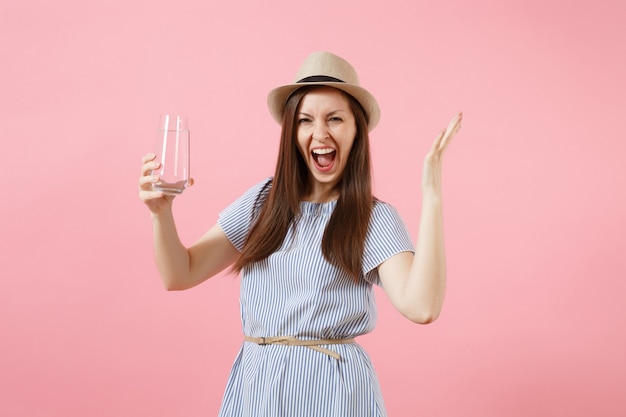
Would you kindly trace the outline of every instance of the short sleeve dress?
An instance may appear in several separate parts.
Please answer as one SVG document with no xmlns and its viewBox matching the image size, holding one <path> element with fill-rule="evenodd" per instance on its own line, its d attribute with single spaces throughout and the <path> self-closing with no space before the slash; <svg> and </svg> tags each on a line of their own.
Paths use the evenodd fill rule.
<svg viewBox="0 0 626 417">
<path fill-rule="evenodd" d="M 294 336 L 300 339 L 338 339 L 355 337 L 373 331 L 377 315 L 372 285 L 380 285 L 376 267 L 385 260 L 401 251 L 414 251 L 413 243 L 403 222 L 394 208 L 380 201 L 375 202 L 365 247 L 362 278 L 358 283 L 342 270 L 327 262 L 321 253 L 321 241 L 327 223 L 336 205 L 335 201 L 326 203 L 301 202 L 301 215 L 279 249 L 265 260 L 243 269 L 240 281 L 240 310 L 244 334 L 253 337 Z M 369 357 L 363 348 L 356 343 L 322 346 L 339 353 L 339 359 L 303 346 L 265 345 L 243 342 L 231 370 L 220 409 L 220 417 L 363 417 L 387 416 L 378 380 Z M 258 211 L 269 192 L 272 183 L 270 178 L 251 188 L 221 213 L 218 222 L 235 247 L 241 250 Z"/>
</svg>

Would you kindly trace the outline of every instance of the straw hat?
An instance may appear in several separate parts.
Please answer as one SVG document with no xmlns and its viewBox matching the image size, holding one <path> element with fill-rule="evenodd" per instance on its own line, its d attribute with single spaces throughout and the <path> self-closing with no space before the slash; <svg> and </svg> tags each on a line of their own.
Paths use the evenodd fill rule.
<svg viewBox="0 0 626 417">
<path fill-rule="evenodd" d="M 327 86 L 339 89 L 354 97 L 362 106 L 368 117 L 368 130 L 371 131 L 377 124 L 380 118 L 380 109 L 374 96 L 360 86 L 359 80 L 355 69 L 343 58 L 328 52 L 321 51 L 310 54 L 302 64 L 295 78 L 294 83 L 278 87 L 270 91 L 267 101 L 271 115 L 278 123 L 282 123 L 283 114 L 286 103 L 290 95 L 299 88 L 310 85 L 318 85 Z"/>
</svg>

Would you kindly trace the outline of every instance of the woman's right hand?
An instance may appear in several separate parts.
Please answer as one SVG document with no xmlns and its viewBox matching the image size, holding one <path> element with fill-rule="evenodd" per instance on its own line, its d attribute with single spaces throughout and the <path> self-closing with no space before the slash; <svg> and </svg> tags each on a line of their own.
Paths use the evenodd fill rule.
<svg viewBox="0 0 626 417">
<path fill-rule="evenodd" d="M 157 175 L 153 175 L 153 170 L 157 170 L 160 166 L 159 162 L 155 160 L 156 156 L 154 153 L 149 153 L 142 158 L 142 163 L 141 176 L 139 179 L 139 198 L 149 209 L 153 214 L 158 214 L 167 209 L 171 209 L 171 207 L 174 196 L 165 194 L 161 191 L 154 190 L 152 185 L 160 179 Z"/>
</svg>

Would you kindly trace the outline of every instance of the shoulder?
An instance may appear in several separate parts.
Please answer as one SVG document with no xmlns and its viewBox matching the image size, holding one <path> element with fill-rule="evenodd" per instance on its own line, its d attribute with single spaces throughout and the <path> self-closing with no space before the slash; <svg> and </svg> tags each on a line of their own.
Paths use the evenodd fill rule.
<svg viewBox="0 0 626 417">
<path fill-rule="evenodd" d="M 392 205 L 379 199 L 375 199 L 372 208 L 372 213 L 371 218 L 373 222 L 379 219 L 400 217 L 398 212 L 396 208 Z"/>
<path fill-rule="evenodd" d="M 268 195 L 271 188 L 272 177 L 268 177 L 250 187 L 244 192 L 224 210 L 222 211 L 221 215 L 231 214 L 233 213 L 240 214 L 247 211 L 256 211 L 256 209 L 262 205 Z"/>
<path fill-rule="evenodd" d="M 368 235 L 369 239 L 375 239 L 382 236 L 399 235 L 404 238 L 408 233 L 406 225 L 396 208 L 392 205 L 383 201 L 376 199 L 373 204 L 369 227 Z"/>
<path fill-rule="evenodd" d="M 246 238 L 249 231 L 259 214 L 262 206 L 268 195 L 271 188 L 272 178 L 267 178 L 252 186 L 226 208 L 219 213 L 218 222 L 220 226 L 228 238 L 238 250 L 242 250 Z"/>
<path fill-rule="evenodd" d="M 375 200 L 372 210 L 368 231 L 366 236 L 363 261 L 364 274 L 373 273 L 367 279 L 371 282 L 378 283 L 377 268 L 382 263 L 391 257 L 401 252 L 414 252 L 414 246 L 408 230 L 403 220 L 394 206 L 385 202 L 379 200 Z"/>
<path fill-rule="evenodd" d="M 253 185 L 246 190 L 236 201 L 242 202 L 246 201 L 255 204 L 262 203 L 269 194 L 271 188 L 273 177 L 268 177 L 263 180 Z"/>
<path fill-rule="evenodd" d="M 258 182 L 249 188 L 243 195 L 251 195 L 249 194 L 256 195 L 266 193 L 268 193 L 271 188 L 273 177 L 268 177 Z"/>
</svg>

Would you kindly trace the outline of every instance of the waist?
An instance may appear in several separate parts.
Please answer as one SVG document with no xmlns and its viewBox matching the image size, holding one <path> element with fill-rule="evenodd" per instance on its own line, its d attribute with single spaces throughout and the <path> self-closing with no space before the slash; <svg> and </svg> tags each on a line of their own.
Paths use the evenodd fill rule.
<svg viewBox="0 0 626 417">
<path fill-rule="evenodd" d="M 336 359 L 340 359 L 340 355 L 338 353 L 326 348 L 322 347 L 322 345 L 344 344 L 356 343 L 354 338 L 335 339 L 299 339 L 293 336 L 254 337 L 245 335 L 243 340 L 262 346 L 275 344 L 293 346 L 301 346 L 309 348 L 330 356 Z"/>
</svg>

